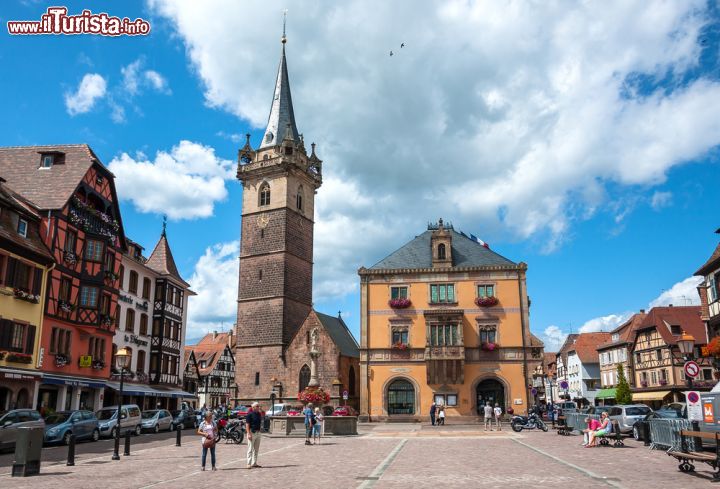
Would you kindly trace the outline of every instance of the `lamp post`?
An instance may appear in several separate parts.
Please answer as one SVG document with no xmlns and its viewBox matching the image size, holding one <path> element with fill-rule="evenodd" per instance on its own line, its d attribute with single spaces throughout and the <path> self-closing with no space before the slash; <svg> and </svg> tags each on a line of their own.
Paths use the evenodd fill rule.
<svg viewBox="0 0 720 489">
<path fill-rule="evenodd" d="M 695 338 L 691 335 L 683 331 L 683 333 L 677 341 L 678 347 L 685 361 L 686 362 L 694 360 L 694 354 Z M 693 388 L 693 379 L 686 374 L 686 384 L 689 390 Z M 693 431 L 698 431 L 700 430 L 698 421 L 692 421 L 692 427 Z M 702 440 L 699 438 L 695 438 L 695 443 L 696 447 L 702 447 Z"/>
<path fill-rule="evenodd" d="M 119 396 L 117 406 L 116 423 L 115 438 L 114 451 L 112 456 L 112 460 L 120 460 L 119 454 L 121 419 L 121 410 L 123 398 L 123 387 L 124 371 L 128 366 L 130 359 L 130 355 L 125 347 L 119 350 L 118 350 L 115 356 L 116 364 L 120 371 L 120 377 Z"/>
</svg>

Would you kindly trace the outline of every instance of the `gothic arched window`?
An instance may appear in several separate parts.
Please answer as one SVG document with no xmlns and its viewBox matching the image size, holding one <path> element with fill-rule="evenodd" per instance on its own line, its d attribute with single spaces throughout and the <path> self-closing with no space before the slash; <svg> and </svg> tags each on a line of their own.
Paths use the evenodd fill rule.
<svg viewBox="0 0 720 489">
<path fill-rule="evenodd" d="M 356 382 L 354 367 L 352 365 L 350 368 L 348 382 L 348 392 L 351 396 L 355 396 Z"/>
<path fill-rule="evenodd" d="M 438 258 L 439 260 L 443 260 L 446 259 L 446 249 L 445 244 L 439 244 L 438 247 Z"/>
<path fill-rule="evenodd" d="M 259 205 L 261 206 L 265 206 L 270 204 L 270 189 L 269 184 L 265 183 L 261 186 L 259 196 L 260 200 Z"/>
<path fill-rule="evenodd" d="M 302 210 L 303 208 L 303 188 L 301 185 L 298 189 L 296 200 L 296 206 L 298 210 Z"/>
<path fill-rule="evenodd" d="M 299 391 L 303 391 L 308 385 L 310 380 L 311 372 L 309 367 L 305 364 L 301 369 L 299 375 Z"/>
</svg>

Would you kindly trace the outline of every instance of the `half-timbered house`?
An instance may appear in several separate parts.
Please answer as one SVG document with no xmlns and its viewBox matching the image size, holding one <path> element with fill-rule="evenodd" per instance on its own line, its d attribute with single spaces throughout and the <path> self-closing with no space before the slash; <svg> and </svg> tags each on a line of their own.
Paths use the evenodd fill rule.
<svg viewBox="0 0 720 489">
<path fill-rule="evenodd" d="M 118 276 L 125 240 L 113 176 L 87 144 L 76 145 L 14 147 L 0 148 L 0 173 L 15 191 L 34 205 L 42 216 L 40 235 L 57 264 L 50 274 L 46 295 L 39 364 L 44 373 L 37 406 L 52 409 L 94 408 L 101 405 L 103 392 L 110 373 L 111 348 L 117 314 Z"/>
<path fill-rule="evenodd" d="M 213 332 L 202 338 L 197 345 L 187 347 L 192 350 L 198 366 L 199 376 L 198 390 L 199 400 L 199 405 L 213 408 L 222 405 L 227 406 L 232 398 L 237 398 L 237 391 L 235 381 L 235 359 L 233 353 L 235 349 L 235 339 L 232 333 L 221 333 Z"/>
<path fill-rule="evenodd" d="M 183 390 L 197 398 L 199 393 L 199 388 L 200 378 L 198 366 L 192 347 L 184 347 Z M 197 400 L 192 400 L 188 402 L 192 408 L 197 409 L 200 405 Z"/>
</svg>

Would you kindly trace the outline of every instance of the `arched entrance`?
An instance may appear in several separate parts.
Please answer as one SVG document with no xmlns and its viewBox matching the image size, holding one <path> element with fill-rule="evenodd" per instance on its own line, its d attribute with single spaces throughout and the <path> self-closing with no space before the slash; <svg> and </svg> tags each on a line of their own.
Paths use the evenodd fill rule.
<svg viewBox="0 0 720 489">
<path fill-rule="evenodd" d="M 29 408 L 31 407 L 30 403 L 28 390 L 25 388 L 21 388 L 17 395 L 16 406 L 18 408 Z"/>
<path fill-rule="evenodd" d="M 493 407 L 497 402 L 505 414 L 506 410 L 505 401 L 505 389 L 502 383 L 495 379 L 486 379 L 480 382 L 479 382 L 476 388 L 477 411 L 478 415 L 483 415 L 483 409 L 488 401 Z"/>
<path fill-rule="evenodd" d="M 389 384 L 388 389 L 388 415 L 411 415 L 415 414 L 415 390 L 413 386 L 409 381 L 402 379 L 398 379 Z"/>
</svg>

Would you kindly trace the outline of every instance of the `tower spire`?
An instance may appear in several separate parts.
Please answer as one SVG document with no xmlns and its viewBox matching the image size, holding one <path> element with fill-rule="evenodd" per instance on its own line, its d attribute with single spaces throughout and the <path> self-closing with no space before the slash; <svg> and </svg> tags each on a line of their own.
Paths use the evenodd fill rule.
<svg viewBox="0 0 720 489">
<path fill-rule="evenodd" d="M 293 140 L 299 140 L 299 134 L 295 120 L 290 89 L 285 50 L 285 45 L 287 41 L 286 32 L 286 12 L 285 10 L 283 20 L 283 35 L 281 39 L 282 47 L 281 58 L 276 79 L 275 88 L 266 130 L 261 143 L 260 149 L 274 146 L 279 144 L 285 136 L 285 130 L 288 126 Z"/>
</svg>

